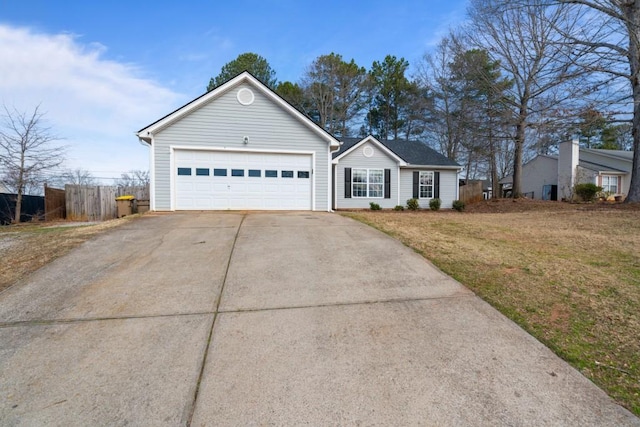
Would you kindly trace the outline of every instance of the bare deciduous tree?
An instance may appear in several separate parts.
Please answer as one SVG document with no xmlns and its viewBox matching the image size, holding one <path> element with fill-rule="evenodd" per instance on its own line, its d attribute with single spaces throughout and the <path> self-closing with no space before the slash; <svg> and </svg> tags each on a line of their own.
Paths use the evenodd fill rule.
<svg viewBox="0 0 640 427">
<path fill-rule="evenodd" d="M 640 2 L 636 1 L 610 0 L 558 0 L 557 3 L 568 5 L 574 14 L 580 14 L 586 10 L 590 12 L 583 21 L 581 31 L 569 33 L 572 47 L 587 57 L 597 58 L 593 71 L 603 72 L 608 74 L 612 77 L 611 86 L 615 86 L 615 80 L 622 79 L 629 90 L 625 92 L 625 98 L 632 100 L 626 104 L 632 107 L 632 121 L 633 151 L 632 174 L 630 186 L 626 202 L 640 202 Z"/>
<path fill-rule="evenodd" d="M 527 1 L 519 4 L 506 0 L 473 0 L 470 11 L 471 21 L 469 36 L 479 48 L 486 49 L 494 60 L 499 61 L 505 76 L 512 80 L 514 84 L 509 97 L 511 104 L 514 134 L 513 197 L 521 197 L 521 188 L 523 155 L 527 145 L 527 134 L 529 129 L 541 124 L 553 116 L 559 105 L 571 101 L 576 95 L 577 87 L 567 87 L 575 78 L 584 74 L 584 69 L 578 66 L 576 56 L 571 45 L 566 42 L 565 34 L 571 34 L 580 20 L 580 16 L 570 12 L 567 7 L 551 6 L 540 0 Z"/>
<path fill-rule="evenodd" d="M 450 65 L 454 60 L 455 55 L 458 50 L 454 37 L 444 37 L 433 55 L 425 55 L 423 61 L 419 66 L 418 78 L 421 85 L 425 86 L 431 94 L 432 98 L 430 119 L 427 125 L 427 130 L 433 137 L 436 142 L 438 151 L 454 160 L 459 160 L 459 154 L 463 147 L 463 141 L 465 134 L 465 128 L 462 122 L 455 118 L 464 108 L 454 89 L 452 82 L 453 77 Z"/>
<path fill-rule="evenodd" d="M 17 196 L 14 222 L 20 222 L 22 202 L 22 198 L 27 188 L 43 181 L 42 172 L 60 165 L 64 159 L 64 147 L 55 143 L 61 139 L 52 134 L 50 127 L 45 126 L 43 118 L 44 114 L 40 112 L 40 106 L 35 107 L 32 112 L 23 112 L 4 106 L 4 115 L 2 125 L 0 129 L 0 164 L 3 168 L 3 179 L 6 186 L 15 190 Z"/>
<path fill-rule="evenodd" d="M 149 185 L 150 181 L 150 175 L 148 171 L 140 170 L 132 170 L 122 174 L 120 179 L 116 180 L 115 184 L 120 187 L 132 187 L 145 186 Z"/>
<path fill-rule="evenodd" d="M 96 185 L 97 181 L 96 180 L 90 171 L 81 168 L 77 168 L 72 170 L 65 170 L 61 175 L 59 181 L 60 185 L 70 184 L 75 185 Z"/>
</svg>

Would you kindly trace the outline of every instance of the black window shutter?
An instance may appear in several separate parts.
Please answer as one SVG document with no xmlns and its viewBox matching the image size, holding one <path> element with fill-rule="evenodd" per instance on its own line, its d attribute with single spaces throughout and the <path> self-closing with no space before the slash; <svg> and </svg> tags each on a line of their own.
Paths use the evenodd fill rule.
<svg viewBox="0 0 640 427">
<path fill-rule="evenodd" d="M 414 171 L 413 174 L 413 198 L 419 198 L 419 171 Z"/>
<path fill-rule="evenodd" d="M 391 170 L 389 169 L 385 169 L 384 172 L 384 198 L 389 199 L 391 198 L 391 184 L 390 180 L 391 176 Z"/>
<path fill-rule="evenodd" d="M 440 172 L 434 172 L 434 198 L 439 198 L 440 196 Z"/>
<path fill-rule="evenodd" d="M 345 198 L 351 198 L 351 168 L 345 168 L 344 171 L 345 180 L 344 183 Z"/>
</svg>

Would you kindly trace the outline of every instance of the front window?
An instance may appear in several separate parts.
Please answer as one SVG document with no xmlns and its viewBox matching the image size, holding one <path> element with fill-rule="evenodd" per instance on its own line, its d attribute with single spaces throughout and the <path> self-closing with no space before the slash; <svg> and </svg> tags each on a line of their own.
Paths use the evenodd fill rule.
<svg viewBox="0 0 640 427">
<path fill-rule="evenodd" d="M 382 198 L 384 194 L 384 169 L 353 169 L 352 174 L 352 194 L 354 198 Z"/>
<path fill-rule="evenodd" d="M 617 194 L 619 190 L 618 178 L 620 177 L 616 176 L 613 176 L 603 175 L 602 178 L 602 183 L 601 187 L 602 187 L 604 192 L 610 193 L 613 194 Z"/>
<path fill-rule="evenodd" d="M 419 177 L 419 198 L 433 198 L 433 194 L 434 172 L 430 171 L 421 171 Z"/>
</svg>

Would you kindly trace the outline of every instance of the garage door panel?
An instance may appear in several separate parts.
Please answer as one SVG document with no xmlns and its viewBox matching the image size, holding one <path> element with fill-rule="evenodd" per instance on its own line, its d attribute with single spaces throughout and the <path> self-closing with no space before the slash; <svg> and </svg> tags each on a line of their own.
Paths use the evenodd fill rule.
<svg viewBox="0 0 640 427">
<path fill-rule="evenodd" d="M 183 150 L 174 150 L 175 204 L 177 210 L 185 209 L 242 210 L 248 209 L 289 210 L 311 210 L 311 168 L 311 154 L 288 154 Z M 177 168 L 182 168 L 181 174 L 177 174 Z"/>
</svg>

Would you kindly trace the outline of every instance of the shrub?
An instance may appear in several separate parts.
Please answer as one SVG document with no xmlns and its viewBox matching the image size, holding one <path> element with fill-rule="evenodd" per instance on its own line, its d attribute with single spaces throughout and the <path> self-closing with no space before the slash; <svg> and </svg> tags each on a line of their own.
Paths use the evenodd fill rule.
<svg viewBox="0 0 640 427">
<path fill-rule="evenodd" d="M 398 205 L 394 207 L 394 210 L 397 211 L 404 211 L 404 206 L 400 205 Z"/>
<path fill-rule="evenodd" d="M 419 209 L 419 203 L 418 199 L 414 198 L 407 200 L 407 208 L 414 211 Z"/>
<path fill-rule="evenodd" d="M 462 212 L 465 208 L 465 204 L 463 201 L 459 200 L 454 200 L 451 207 L 457 211 Z"/>
<path fill-rule="evenodd" d="M 374 202 L 370 202 L 370 209 L 373 210 L 381 210 L 381 206 L 378 204 Z"/>
<path fill-rule="evenodd" d="M 430 199 L 429 205 L 430 209 L 434 211 L 438 211 L 440 209 L 441 205 L 441 201 L 439 198 L 435 198 L 431 200 Z"/>
<path fill-rule="evenodd" d="M 602 191 L 602 187 L 600 187 L 593 183 L 583 183 L 574 185 L 574 192 L 582 201 L 587 202 L 593 201 L 598 193 Z"/>
</svg>

